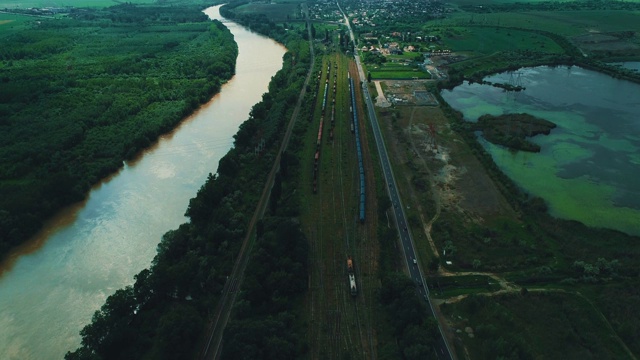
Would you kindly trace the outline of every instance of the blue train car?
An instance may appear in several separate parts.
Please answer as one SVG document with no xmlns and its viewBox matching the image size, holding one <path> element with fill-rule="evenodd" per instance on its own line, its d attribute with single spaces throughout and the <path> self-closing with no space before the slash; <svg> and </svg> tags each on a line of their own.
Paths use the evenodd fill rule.
<svg viewBox="0 0 640 360">
<path fill-rule="evenodd" d="M 353 115 L 352 118 L 351 128 L 355 135 L 356 143 L 356 150 L 358 161 L 358 165 L 360 185 L 359 217 L 360 224 L 365 222 L 365 199 L 366 201 L 365 181 L 362 148 L 360 136 L 357 111 L 356 110 L 355 95 L 353 79 L 349 77 L 349 85 L 351 97 L 351 106 L 350 110 Z"/>
</svg>

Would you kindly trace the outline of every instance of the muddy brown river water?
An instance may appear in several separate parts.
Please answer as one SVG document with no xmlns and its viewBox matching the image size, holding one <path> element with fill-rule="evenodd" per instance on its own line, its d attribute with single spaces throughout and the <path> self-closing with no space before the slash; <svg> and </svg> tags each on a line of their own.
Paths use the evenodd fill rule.
<svg viewBox="0 0 640 360">
<path fill-rule="evenodd" d="M 9 259 L 0 265 L 0 359 L 61 359 L 67 351 L 74 350 L 80 343 L 79 331 L 90 322 L 92 315 L 115 290 L 133 283 L 133 276 L 150 265 L 162 234 L 186 221 L 184 215 L 190 198 L 195 195 L 210 173 L 215 173 L 219 160 L 229 149 L 239 125 L 246 119 L 252 106 L 260 100 L 271 78 L 281 67 L 285 48 L 271 39 L 252 33 L 232 22 L 223 21 L 234 35 L 239 49 L 236 76 L 223 86 L 221 92 L 169 134 L 163 137 L 135 161 L 128 163 L 117 173 L 94 188 L 85 202 L 66 209 L 57 216 L 30 242 L 13 252 Z M 217 6 L 204 11 L 213 19 L 221 19 Z"/>
</svg>

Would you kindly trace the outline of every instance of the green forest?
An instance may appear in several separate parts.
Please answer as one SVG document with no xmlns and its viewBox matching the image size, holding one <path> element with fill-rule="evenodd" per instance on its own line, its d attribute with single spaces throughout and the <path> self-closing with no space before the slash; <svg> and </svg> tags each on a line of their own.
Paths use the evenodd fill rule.
<svg viewBox="0 0 640 360">
<path fill-rule="evenodd" d="M 310 60 L 308 45 L 298 33 L 286 33 L 266 19 L 259 19 L 263 30 L 287 46 L 283 67 L 272 79 L 262 101 L 254 105 L 249 116 L 234 137 L 234 147 L 220 160 L 217 175 L 211 175 L 189 204 L 186 214 L 190 221 L 163 235 L 151 267 L 136 274 L 134 285 L 116 291 L 94 315 L 91 323 L 81 331 L 82 345 L 66 355 L 65 359 L 168 359 L 193 358 L 201 349 L 209 314 L 213 310 L 246 234 L 246 230 L 282 138 L 284 126 L 290 115 L 303 83 Z M 306 290 L 307 242 L 293 217 L 300 211 L 295 197 L 279 198 L 283 187 L 291 186 L 297 177 L 297 160 L 288 151 L 282 158 L 268 213 L 258 226 L 253 253 L 243 286 L 243 296 L 235 310 L 238 319 L 231 321 L 226 334 L 231 337 L 225 351 L 240 348 L 250 351 L 247 358 L 293 358 L 304 350 L 304 332 L 291 330 L 294 317 L 290 311 L 294 299 Z M 253 156 L 253 149 L 262 138 L 266 141 L 266 148 L 261 156 Z M 247 26 L 251 25 L 252 17 L 234 19 Z M 291 146 L 299 146 L 299 142 L 292 138 Z"/>
<path fill-rule="evenodd" d="M 169 131 L 201 104 L 209 100 L 234 73 L 237 48 L 230 32 L 218 22 L 212 22 L 202 13 L 200 5 L 185 5 L 178 7 L 121 5 L 103 9 L 75 9 L 65 17 L 56 19 L 34 18 L 23 31 L 0 37 L 0 215 L 0 257 L 35 233 L 46 219 L 62 207 L 83 199 L 90 187 L 122 166 L 123 160 L 132 158 L 160 135 Z"/>
</svg>

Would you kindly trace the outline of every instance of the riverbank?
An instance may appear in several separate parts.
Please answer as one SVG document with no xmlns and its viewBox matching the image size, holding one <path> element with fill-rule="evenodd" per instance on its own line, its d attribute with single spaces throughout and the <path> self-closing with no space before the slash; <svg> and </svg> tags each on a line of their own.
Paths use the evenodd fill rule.
<svg viewBox="0 0 640 360">
<path fill-rule="evenodd" d="M 230 32 L 219 23 L 212 24 L 196 5 L 186 5 L 177 9 L 154 5 L 139 6 L 124 4 L 104 9 L 89 9 L 71 14 L 65 19 L 40 20 L 21 32 L 8 36 L 0 52 L 0 77 L 4 85 L 0 88 L 0 170 L 0 259 L 4 258 L 10 249 L 32 237 L 42 226 L 43 222 L 64 207 L 85 199 L 89 190 L 103 179 L 123 168 L 123 160 L 133 159 L 219 91 L 221 86 L 234 75 L 237 49 Z M 110 23 L 109 27 L 102 26 L 105 21 Z"/>
<path fill-rule="evenodd" d="M 253 106 L 248 120 L 243 123 L 234 137 L 234 146 L 220 161 L 216 175 L 211 175 L 189 204 L 186 214 L 190 221 L 165 234 L 158 248 L 158 253 L 150 268 L 139 273 L 133 286 L 119 290 L 111 296 L 93 320 L 82 332 L 82 346 L 77 350 L 67 354 L 66 359 L 77 359 L 93 352 L 105 357 L 123 357 L 169 359 L 192 357 L 201 349 L 208 316 L 214 307 L 226 282 L 245 234 L 249 217 L 262 190 L 266 176 L 277 154 L 277 146 L 281 142 L 283 124 L 293 109 L 285 105 L 296 101 L 304 79 L 295 75 L 309 68 L 308 44 L 293 33 L 287 33 L 285 38 L 288 51 L 284 58 L 283 68 L 273 77 L 269 85 L 269 93 L 262 97 L 262 101 Z M 123 307 L 129 310 L 122 312 L 115 310 Z M 118 325 L 128 323 L 126 330 Z M 290 61 L 294 55 L 296 62 Z"/>
<path fill-rule="evenodd" d="M 91 191 L 86 202 L 59 218 L 59 222 L 41 232 L 42 238 L 35 244 L 28 243 L 29 249 L 15 254 L 14 264 L 2 264 L 3 275 L 0 279 L 0 313 L 12 316 L 0 316 L 0 325 L 3 329 L 0 344 L 2 358 L 37 359 L 61 359 L 66 351 L 77 347 L 81 340 L 79 332 L 90 321 L 92 315 L 116 289 L 132 284 L 136 274 L 150 265 L 163 234 L 185 222 L 184 214 L 191 199 L 207 179 L 208 173 L 215 173 L 220 159 L 233 145 L 233 136 L 249 115 L 253 105 L 261 100 L 271 79 L 282 66 L 285 48 L 274 41 L 250 32 L 234 23 L 227 23 L 236 41 L 243 46 L 235 63 L 236 73 L 209 102 L 184 119 L 179 126 L 133 160 L 127 161 L 123 168 Z"/>
</svg>

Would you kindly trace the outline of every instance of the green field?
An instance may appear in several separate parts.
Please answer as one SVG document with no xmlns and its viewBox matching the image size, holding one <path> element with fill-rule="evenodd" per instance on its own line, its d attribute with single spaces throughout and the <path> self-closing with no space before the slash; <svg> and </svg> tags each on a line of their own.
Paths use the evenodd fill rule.
<svg viewBox="0 0 640 360">
<path fill-rule="evenodd" d="M 376 70 L 372 70 L 371 73 L 373 79 L 394 79 L 398 80 L 403 79 L 415 79 L 413 78 L 422 79 L 430 79 L 430 75 L 426 72 L 417 70 L 409 71 L 401 71 L 389 70 L 391 71 L 383 70 L 380 71 Z"/>
<path fill-rule="evenodd" d="M 437 28 L 442 38 L 445 46 L 456 52 L 469 52 L 480 54 L 488 55 L 498 51 L 529 50 L 550 53 L 560 53 L 563 51 L 561 47 L 551 39 L 543 35 L 528 31 L 512 29 L 492 27 L 471 26 L 465 27 L 456 26 L 456 27 Z"/>
<path fill-rule="evenodd" d="M 479 25 L 522 28 L 547 31 L 566 36 L 575 36 L 592 32 L 609 32 L 635 30 L 640 32 L 640 12 L 633 11 L 597 10 L 588 11 L 548 11 L 483 13 L 482 14 L 462 13 L 452 14 L 449 18 L 437 21 L 438 25 L 466 26 L 471 25 Z"/>
<path fill-rule="evenodd" d="M 416 65 L 412 64 L 392 63 L 387 62 L 380 65 L 376 65 L 372 64 L 366 68 L 370 72 L 373 79 L 411 79 L 415 78 L 422 79 L 429 79 L 431 74 L 421 69 Z"/>
<path fill-rule="evenodd" d="M 529 292 L 523 295 L 519 293 L 488 297 L 484 296 L 471 296 L 457 303 L 441 305 L 441 308 L 454 324 L 454 328 L 462 330 L 456 336 L 476 359 L 516 358 L 521 359 L 621 359 L 629 357 L 616 335 L 594 307 L 581 296 L 562 292 Z"/>
<path fill-rule="evenodd" d="M 25 29 L 29 26 L 29 22 L 36 20 L 32 17 L 19 15 L 8 14 L 4 13 L 0 13 L 0 38 L 16 33 Z"/>
</svg>

